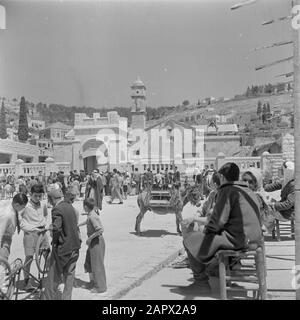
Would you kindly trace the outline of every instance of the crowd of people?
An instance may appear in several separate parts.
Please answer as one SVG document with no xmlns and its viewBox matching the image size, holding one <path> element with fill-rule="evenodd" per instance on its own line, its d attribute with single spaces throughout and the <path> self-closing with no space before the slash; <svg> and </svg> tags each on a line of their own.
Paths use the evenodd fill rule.
<svg viewBox="0 0 300 320">
<path fill-rule="evenodd" d="M 139 174 L 137 168 L 131 176 L 126 172 L 121 173 L 116 168 L 111 172 L 102 172 L 97 169 L 86 175 L 83 170 L 78 173 L 75 169 L 67 176 L 62 172 L 52 173 L 46 178 L 40 171 L 37 176 L 27 177 L 20 176 L 16 177 L 10 175 L 1 180 L 2 190 L 2 199 L 8 198 L 13 200 L 0 202 L 0 237 L 1 241 L 0 250 L 0 256 L 5 259 L 9 259 L 13 233 L 23 231 L 23 245 L 25 257 L 23 268 L 24 290 L 29 292 L 35 289 L 30 280 L 31 265 L 34 258 L 38 238 L 42 233 L 41 249 L 51 248 L 51 255 L 49 261 L 49 271 L 44 286 L 43 299 L 55 299 L 60 283 L 64 284 L 62 299 L 71 299 L 76 266 L 79 256 L 79 250 L 81 246 L 81 238 L 80 227 L 86 225 L 88 238 L 86 242 L 88 247 L 84 265 L 85 272 L 89 273 L 90 282 L 85 286 L 93 292 L 102 293 L 107 290 L 104 262 L 105 250 L 105 242 L 103 236 L 104 229 L 99 214 L 102 209 L 102 203 L 104 195 L 109 196 L 111 204 L 116 197 L 121 204 L 131 190 L 135 188 L 135 193 L 139 193 L 145 188 L 167 188 L 170 183 L 180 183 L 180 175 L 176 167 L 174 172 L 169 172 L 153 174 L 149 169 L 143 174 Z M 79 213 L 74 205 L 74 201 L 83 197 L 83 209 L 87 217 L 86 221 L 79 223 Z M 45 231 L 48 227 L 51 231 L 52 236 L 51 243 Z M 8 184 L 11 188 L 10 193 L 6 194 Z M 51 217 L 48 217 L 48 208 L 51 208 Z"/>
<path fill-rule="evenodd" d="M 88 174 L 74 170 L 66 177 L 63 172 L 53 173 L 46 179 L 41 171 L 36 177 L 14 179 L 10 176 L 5 182 L 13 183 L 14 189 L 12 200 L 0 202 L 0 256 L 8 260 L 13 236 L 15 232 L 23 231 L 23 243 L 25 256 L 24 265 L 24 288 L 27 292 L 33 289 L 30 279 L 30 271 L 38 237 L 43 229 L 50 227 L 52 236 L 51 244 L 45 233 L 41 243 L 44 248 L 51 247 L 50 266 L 43 294 L 43 299 L 54 299 L 60 283 L 64 284 L 62 299 L 71 299 L 76 266 L 82 241 L 80 227 L 86 224 L 87 238 L 87 248 L 84 269 L 89 274 L 90 280 L 86 287 L 94 292 L 102 293 L 107 290 L 104 262 L 105 251 L 104 230 L 100 217 L 104 195 L 111 197 L 108 203 L 112 203 L 116 197 L 121 205 L 133 187 L 138 194 L 145 188 L 167 189 L 170 183 L 186 188 L 186 179 L 183 183 L 176 167 L 174 171 L 157 172 L 153 174 L 150 169 L 141 175 L 137 169 L 131 175 L 126 172 L 121 173 L 116 168 L 111 172 L 102 172 L 97 169 Z M 182 225 L 183 244 L 187 254 L 186 262 L 192 270 L 196 285 L 206 289 L 208 285 L 208 275 L 214 270 L 214 255 L 219 248 L 237 250 L 261 245 L 264 232 L 270 232 L 274 227 L 275 219 L 286 221 L 294 219 L 294 162 L 284 162 L 282 168 L 282 179 L 271 183 L 264 181 L 260 170 L 251 168 L 241 174 L 238 166 L 234 163 L 226 163 L 217 172 L 213 167 L 207 168 L 193 176 L 194 184 L 203 185 L 204 180 L 210 175 L 209 191 L 200 209 L 199 217 L 194 217 L 183 220 Z M 74 204 L 74 200 L 83 197 L 83 209 L 88 219 L 79 224 L 79 213 Z M 281 189 L 281 198 L 278 202 L 274 199 L 267 200 L 264 193 Z M 48 225 L 48 206 L 52 208 L 50 225 Z"/>
<path fill-rule="evenodd" d="M 171 184 L 178 184 L 186 187 L 189 182 L 187 176 L 183 182 L 177 167 L 173 170 L 167 168 L 163 171 L 158 170 L 154 172 L 149 168 L 144 172 L 139 172 L 138 168 L 135 168 L 134 172 L 130 173 L 126 171 L 121 172 L 116 169 L 104 172 L 96 169 L 89 173 L 87 173 L 83 170 L 78 171 L 74 170 L 67 175 L 62 171 L 50 173 L 49 177 L 46 178 L 41 171 L 35 176 L 26 177 L 22 176 L 8 175 L 0 177 L 0 199 L 12 198 L 14 194 L 21 192 L 25 194 L 29 194 L 32 186 L 39 183 L 43 185 L 45 190 L 55 188 L 61 188 L 64 194 L 68 188 L 72 188 L 76 196 L 76 199 L 85 198 L 87 194 L 93 193 L 102 194 L 96 202 L 101 210 L 100 198 L 104 196 L 110 196 L 112 201 L 117 198 L 121 204 L 130 195 L 136 195 L 146 188 L 161 190 L 167 190 Z M 196 175 L 194 175 L 194 180 L 196 179 Z"/>
</svg>

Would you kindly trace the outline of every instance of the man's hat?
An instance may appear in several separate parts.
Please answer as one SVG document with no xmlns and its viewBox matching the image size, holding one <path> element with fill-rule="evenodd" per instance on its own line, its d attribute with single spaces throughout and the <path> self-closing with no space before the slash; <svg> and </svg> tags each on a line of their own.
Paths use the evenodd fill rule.
<svg viewBox="0 0 300 320">
<path fill-rule="evenodd" d="M 54 189 L 54 188 L 50 190 L 47 195 L 49 196 L 47 197 L 50 197 L 54 199 L 58 199 L 63 197 L 63 193 L 62 193 L 61 189 Z"/>
</svg>

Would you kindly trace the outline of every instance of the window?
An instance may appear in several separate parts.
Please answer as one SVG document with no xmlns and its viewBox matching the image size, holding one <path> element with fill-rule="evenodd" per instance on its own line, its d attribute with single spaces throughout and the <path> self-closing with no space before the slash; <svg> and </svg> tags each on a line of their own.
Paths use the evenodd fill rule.
<svg viewBox="0 0 300 320">
<path fill-rule="evenodd" d="M 59 138 L 60 138 L 60 134 L 61 133 L 57 132 L 56 137 Z"/>
<path fill-rule="evenodd" d="M 164 164 L 161 164 L 161 170 L 164 170 Z"/>
<path fill-rule="evenodd" d="M 144 171 L 146 171 L 147 167 L 146 163 L 145 165 L 144 163 Z"/>
<path fill-rule="evenodd" d="M 155 170 L 155 164 L 152 164 L 152 170 Z"/>
<path fill-rule="evenodd" d="M 133 172 L 135 168 L 133 164 L 131 167 L 132 168 L 132 172 Z"/>
<path fill-rule="evenodd" d="M 206 151 L 206 144 L 204 144 L 203 147 L 204 151 Z"/>
<path fill-rule="evenodd" d="M 139 149 L 135 151 L 135 155 L 140 155 L 140 150 Z"/>
</svg>

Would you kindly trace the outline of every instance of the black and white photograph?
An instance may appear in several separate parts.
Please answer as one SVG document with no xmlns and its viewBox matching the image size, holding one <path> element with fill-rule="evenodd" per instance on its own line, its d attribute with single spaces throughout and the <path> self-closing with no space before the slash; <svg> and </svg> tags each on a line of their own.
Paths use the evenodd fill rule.
<svg viewBox="0 0 300 320">
<path fill-rule="evenodd" d="M 101 301 L 103 307 L 94 310 L 98 316 L 112 318 L 116 316 L 125 318 L 178 315 L 199 317 L 201 300 L 300 300 L 300 0 L 0 0 L 0 300 L 70 300 Z"/>
</svg>

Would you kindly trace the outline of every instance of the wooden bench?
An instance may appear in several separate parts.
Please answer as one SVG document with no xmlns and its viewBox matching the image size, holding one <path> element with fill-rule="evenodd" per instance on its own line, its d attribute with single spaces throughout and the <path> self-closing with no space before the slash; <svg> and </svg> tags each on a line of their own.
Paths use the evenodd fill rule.
<svg viewBox="0 0 300 320">
<path fill-rule="evenodd" d="M 272 233 L 272 238 L 275 239 L 275 237 L 277 241 L 281 241 L 281 236 L 284 231 L 285 234 L 289 233 L 287 234 L 292 238 L 290 239 L 295 239 L 295 230 L 294 219 L 287 221 L 283 221 L 276 219 L 275 221 L 275 225 L 274 229 Z"/>
<path fill-rule="evenodd" d="M 227 300 L 227 290 L 236 291 L 247 291 L 251 290 L 255 292 L 254 296 L 258 299 L 265 300 L 267 299 L 266 271 L 265 254 L 264 249 L 264 245 L 263 245 L 255 250 L 244 251 L 224 250 L 220 250 L 216 253 L 216 257 L 218 261 L 219 267 L 219 272 L 220 294 L 221 300 Z M 243 262 L 247 260 L 251 262 L 252 260 L 252 264 L 242 265 L 241 269 L 237 270 L 230 270 L 228 262 L 229 258 L 233 258 L 239 261 L 243 260 Z M 257 289 L 249 289 L 238 287 L 239 288 L 227 286 L 231 281 L 238 282 L 245 282 L 257 284 Z"/>
</svg>

